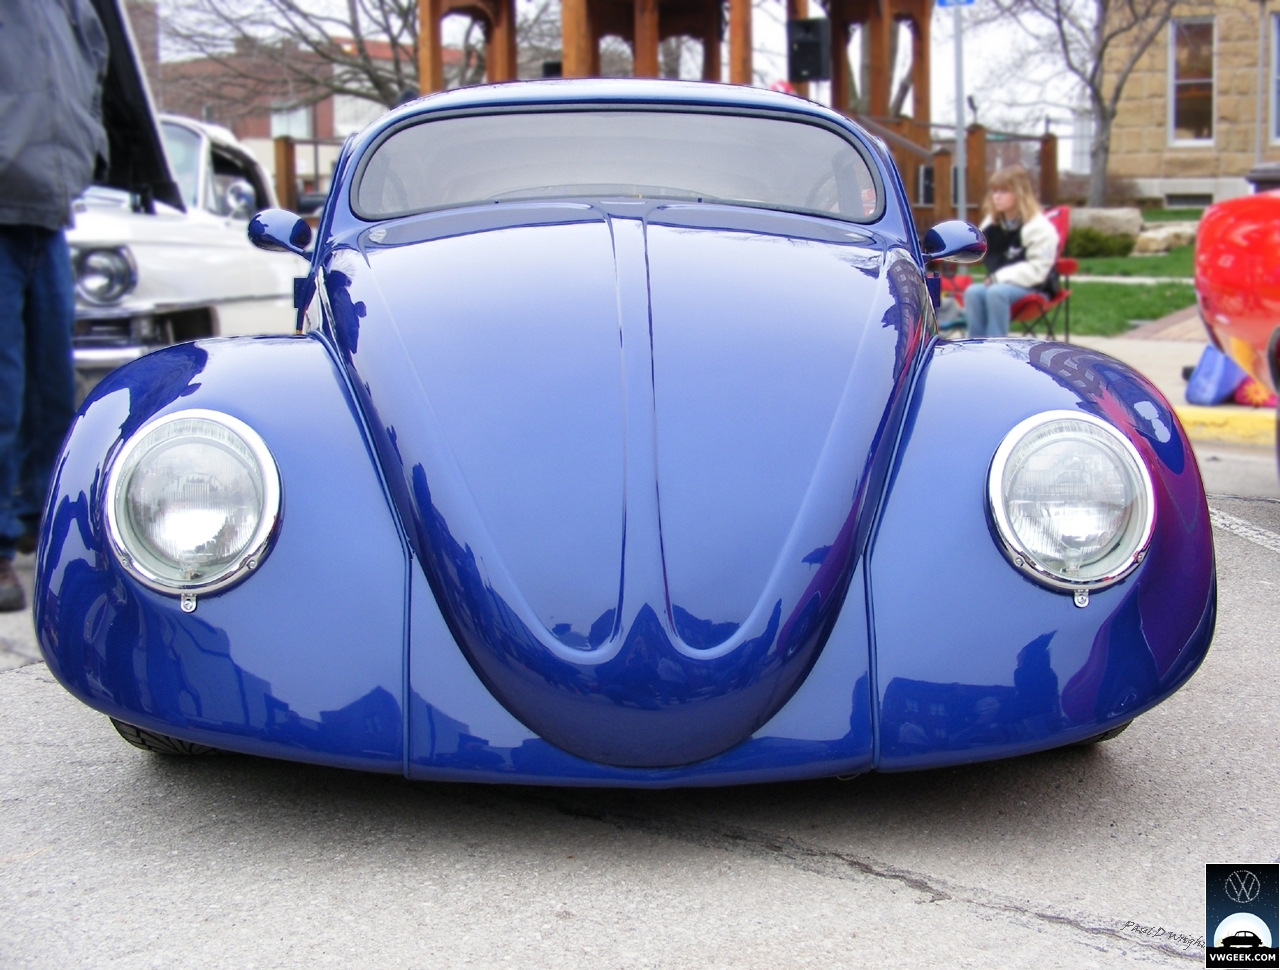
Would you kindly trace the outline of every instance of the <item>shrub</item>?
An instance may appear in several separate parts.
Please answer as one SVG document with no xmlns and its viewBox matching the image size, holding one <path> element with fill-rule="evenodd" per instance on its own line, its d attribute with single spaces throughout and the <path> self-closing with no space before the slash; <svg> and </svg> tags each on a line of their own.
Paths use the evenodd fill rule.
<svg viewBox="0 0 1280 970">
<path fill-rule="evenodd" d="M 1129 256 L 1136 242 L 1133 238 L 1122 235 L 1109 235 L 1090 227 L 1071 229 L 1065 247 L 1064 255 L 1077 258 Z"/>
</svg>

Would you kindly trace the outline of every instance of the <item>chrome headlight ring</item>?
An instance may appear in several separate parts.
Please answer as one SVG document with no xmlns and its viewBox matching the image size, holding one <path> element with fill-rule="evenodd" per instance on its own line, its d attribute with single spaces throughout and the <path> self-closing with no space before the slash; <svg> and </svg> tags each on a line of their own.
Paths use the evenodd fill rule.
<svg viewBox="0 0 1280 970">
<path fill-rule="evenodd" d="M 105 530 L 112 553 L 128 574 L 150 589 L 181 597 L 184 611 L 195 610 L 196 594 L 213 593 L 237 584 L 258 567 L 269 553 L 282 515 L 282 486 L 277 466 L 263 439 L 245 423 L 222 412 L 190 408 L 149 420 L 128 439 L 110 462 L 103 498 Z"/>
<path fill-rule="evenodd" d="M 1013 566 L 1039 584 L 1060 591 L 1074 593 L 1077 606 L 1087 605 L 1089 591 L 1109 587 L 1131 573 L 1145 557 L 1154 531 L 1155 509 L 1154 488 L 1149 470 L 1131 441 L 1111 424 L 1083 411 L 1053 410 L 1032 416 L 1009 430 L 994 454 L 988 475 L 987 502 L 998 543 Z M 1019 502 L 1034 511 L 1011 510 L 1011 490 L 1021 486 L 1024 493 L 1044 496 L 1040 504 L 1024 497 Z M 1054 445 L 1073 446 L 1076 454 L 1046 458 L 1041 455 Z M 1063 522 L 1077 543 L 1075 548 L 1049 527 Z M 1108 534 L 1107 513 L 1120 524 Z M 1097 548 L 1090 553 L 1080 552 L 1092 542 Z M 1018 476 L 1027 475 L 1032 481 L 1020 484 Z M 1038 456 L 1041 468 L 1030 467 Z M 1055 542 L 1062 555 L 1051 552 Z M 1118 495 L 1125 500 L 1119 505 L 1114 501 Z M 1059 468 L 1044 467 L 1057 461 Z"/>
<path fill-rule="evenodd" d="M 115 247 L 95 247 L 75 248 L 72 253 L 72 260 L 76 292 L 85 302 L 99 306 L 115 305 L 136 287 L 138 279 L 137 266 L 130 249 L 126 246 Z"/>
</svg>

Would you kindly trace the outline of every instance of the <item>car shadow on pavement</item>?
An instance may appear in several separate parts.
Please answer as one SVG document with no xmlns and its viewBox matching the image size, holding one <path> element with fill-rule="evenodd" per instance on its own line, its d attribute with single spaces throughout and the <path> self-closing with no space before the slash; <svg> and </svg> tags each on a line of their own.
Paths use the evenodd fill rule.
<svg viewBox="0 0 1280 970">
<path fill-rule="evenodd" d="M 282 799 L 299 809 L 306 804 L 310 820 L 355 815 L 362 819 L 362 835 L 380 831 L 388 837 L 443 825 L 494 843 L 508 838 L 517 844 L 561 830 L 569 839 L 577 839 L 580 822 L 592 822 L 612 830 L 652 834 L 685 842 L 755 845 L 760 851 L 804 851 L 794 834 L 820 828 L 825 839 L 854 839 L 864 848 L 873 832 L 876 840 L 894 844 L 896 835 L 930 830 L 941 837 L 948 828 L 970 840 L 977 828 L 999 827 L 1001 838 L 1044 835 L 1066 815 L 1084 818 L 1096 808 L 1095 791 L 1126 788 L 1124 774 L 1103 745 L 1065 748 L 999 762 L 897 774 L 870 773 L 851 778 L 716 788 L 645 790 L 610 788 L 566 788 L 415 782 L 395 777 L 230 754 L 187 759 L 142 754 L 140 783 L 165 789 L 171 811 L 187 798 L 201 815 L 219 803 L 249 827 L 272 826 L 271 804 Z M 319 832 L 289 824 L 271 836 L 284 839 L 343 838 L 340 832 Z"/>
</svg>

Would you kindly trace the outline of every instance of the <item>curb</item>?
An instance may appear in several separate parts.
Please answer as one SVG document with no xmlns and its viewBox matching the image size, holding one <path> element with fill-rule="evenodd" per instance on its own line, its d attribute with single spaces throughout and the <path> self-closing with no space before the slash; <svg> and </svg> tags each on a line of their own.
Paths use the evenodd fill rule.
<svg viewBox="0 0 1280 970">
<path fill-rule="evenodd" d="M 1173 408 L 1187 435 L 1193 441 L 1213 442 L 1274 447 L 1277 441 L 1277 414 L 1269 408 L 1260 409 L 1224 406 L 1202 406 L 1184 405 Z"/>
</svg>

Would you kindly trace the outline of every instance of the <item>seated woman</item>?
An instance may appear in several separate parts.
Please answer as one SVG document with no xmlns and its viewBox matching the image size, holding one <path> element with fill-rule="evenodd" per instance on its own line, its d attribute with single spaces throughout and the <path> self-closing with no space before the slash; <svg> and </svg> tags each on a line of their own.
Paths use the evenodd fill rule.
<svg viewBox="0 0 1280 970">
<path fill-rule="evenodd" d="M 984 261 L 987 271 L 987 282 L 971 285 L 965 293 L 965 315 L 970 337 L 1005 336 L 1009 330 L 1012 304 L 1036 290 L 1052 296 L 1050 275 L 1057 257 L 1059 242 L 1057 231 L 1043 212 L 1035 196 L 1028 173 L 1020 165 L 999 169 L 992 175 L 983 208 L 983 220 L 980 227 L 986 236 L 988 247 Z"/>
</svg>

